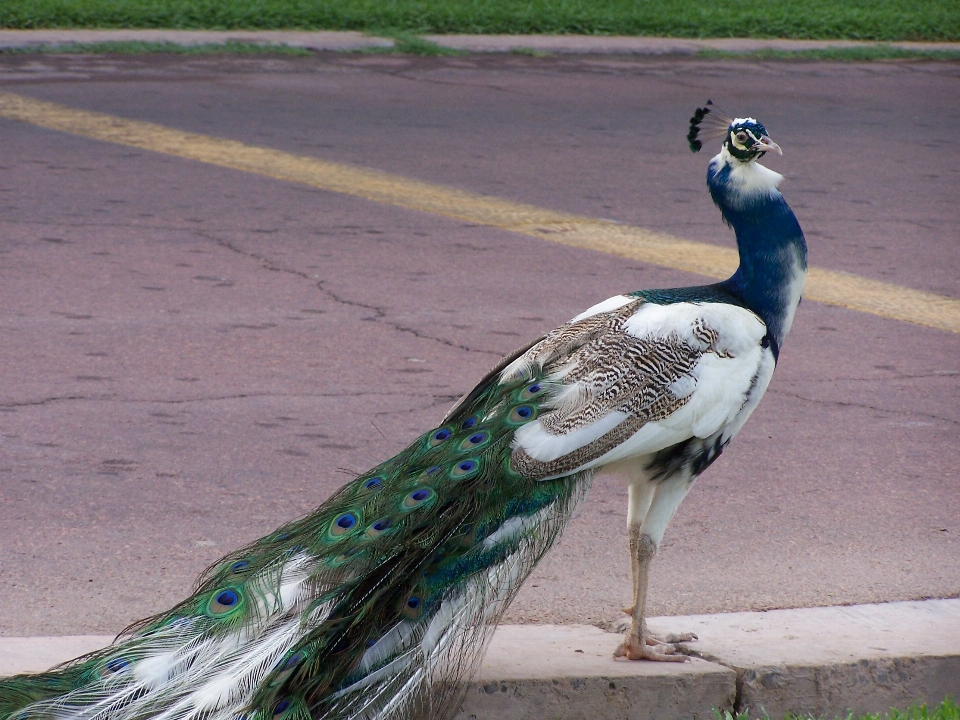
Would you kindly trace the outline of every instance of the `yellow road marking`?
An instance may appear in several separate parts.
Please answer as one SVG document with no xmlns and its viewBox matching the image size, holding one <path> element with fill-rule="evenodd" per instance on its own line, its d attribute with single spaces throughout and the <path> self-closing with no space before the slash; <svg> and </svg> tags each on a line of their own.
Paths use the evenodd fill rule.
<svg viewBox="0 0 960 720">
<path fill-rule="evenodd" d="M 735 250 L 690 241 L 641 228 L 559 212 L 365 169 L 204 135 L 185 132 L 150 123 L 84 111 L 0 91 L 0 116 L 63 132 L 309 185 L 314 187 L 494 227 L 551 241 L 713 277 L 728 277 L 738 265 Z M 817 267 L 811 268 L 803 295 L 808 299 L 960 334 L 960 300 Z"/>
</svg>

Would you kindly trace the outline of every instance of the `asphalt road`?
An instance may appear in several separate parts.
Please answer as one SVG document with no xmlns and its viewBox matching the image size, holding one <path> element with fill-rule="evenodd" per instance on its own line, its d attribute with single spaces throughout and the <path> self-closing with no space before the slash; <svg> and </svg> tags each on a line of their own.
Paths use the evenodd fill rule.
<svg viewBox="0 0 960 720">
<path fill-rule="evenodd" d="M 625 290 L 701 282 L 698 276 L 258 176 L 0 120 L 0 635 L 107 633 L 180 600 L 200 570 L 226 552 L 315 507 L 347 478 L 387 457 L 441 418 L 446 408 L 500 357 L 597 301 Z M 786 153 L 767 164 L 788 177 L 782 188 L 807 233 L 812 264 L 960 298 L 960 175 L 960 65 L 947 63 L 832 64 L 599 58 L 328 56 L 305 58 L 0 56 L 0 89 L 68 105 L 367 167 L 568 212 L 622 221 L 704 242 L 733 245 L 702 184 L 708 154 L 690 155 L 683 139 L 691 109 L 710 96 L 731 114 L 757 116 Z M 670 527 L 652 574 L 650 612 L 679 614 L 960 596 L 960 335 L 810 302 L 802 305 L 768 395 L 737 440 L 699 482 Z M 508 622 L 610 623 L 629 596 L 624 489 L 612 479 L 597 483 L 585 509 L 521 592 Z"/>
</svg>

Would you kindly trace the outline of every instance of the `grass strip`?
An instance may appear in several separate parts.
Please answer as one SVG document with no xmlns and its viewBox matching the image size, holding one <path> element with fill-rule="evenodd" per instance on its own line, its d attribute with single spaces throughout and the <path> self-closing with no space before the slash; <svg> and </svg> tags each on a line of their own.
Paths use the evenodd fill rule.
<svg viewBox="0 0 960 720">
<path fill-rule="evenodd" d="M 315 50 L 279 44 L 230 41 L 223 43 L 181 44 L 168 42 L 120 41 L 105 41 L 92 43 L 37 44 L 17 47 L 0 48 L 0 54 L 122 54 L 135 55 L 157 53 L 188 55 L 234 54 L 262 54 L 302 56 L 315 55 Z M 435 43 L 408 33 L 394 32 L 384 36 L 394 39 L 393 47 L 373 47 L 339 51 L 369 54 L 406 54 L 424 56 L 454 56 L 466 54 L 460 51 L 443 47 Z"/>
<path fill-rule="evenodd" d="M 3 0 L 0 4 L 0 28 L 68 28 L 317 29 L 340 29 L 372 32 L 401 31 L 410 33 L 609 34 L 685 37 L 762 37 L 771 38 L 960 41 L 960 0 L 751 0 L 532 0 Z"/>
<path fill-rule="evenodd" d="M 41 44 L 18 47 L 0 48 L 0 54 L 121 54 L 134 55 L 156 53 L 191 55 L 232 54 L 265 54 L 302 56 L 314 54 L 310 49 L 274 44 L 229 41 L 221 44 L 211 43 L 185 45 L 167 42 L 110 41 L 108 42 L 52 44 Z"/>
<path fill-rule="evenodd" d="M 948 697 L 931 711 L 926 704 L 915 704 L 904 710 L 892 709 L 887 713 L 855 715 L 851 713 L 841 720 L 960 720 L 960 710 L 952 697 Z M 765 712 L 761 715 L 752 715 L 747 711 L 733 715 L 728 711 L 722 712 L 714 710 L 715 720 L 771 720 Z M 788 714 L 784 720 L 822 720 L 809 715 L 798 715 Z"/>
</svg>

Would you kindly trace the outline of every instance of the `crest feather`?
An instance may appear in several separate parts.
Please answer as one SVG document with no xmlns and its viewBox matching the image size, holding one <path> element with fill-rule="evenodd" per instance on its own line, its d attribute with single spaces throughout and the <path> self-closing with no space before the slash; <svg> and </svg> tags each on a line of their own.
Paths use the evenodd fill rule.
<svg viewBox="0 0 960 720">
<path fill-rule="evenodd" d="M 707 136 L 711 138 L 724 136 L 728 130 L 732 121 L 728 117 L 716 114 L 716 108 L 712 101 L 708 99 L 703 107 L 697 107 L 689 121 L 689 130 L 686 137 L 691 151 L 695 153 L 700 151 L 703 143 L 700 134 L 703 130 L 707 130 Z"/>
</svg>

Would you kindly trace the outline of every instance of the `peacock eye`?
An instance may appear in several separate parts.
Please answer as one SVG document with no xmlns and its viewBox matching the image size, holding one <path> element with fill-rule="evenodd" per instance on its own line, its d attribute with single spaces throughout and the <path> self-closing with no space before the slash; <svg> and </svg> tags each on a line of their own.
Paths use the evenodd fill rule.
<svg viewBox="0 0 960 720">
<path fill-rule="evenodd" d="M 743 131 L 741 131 L 736 134 L 736 140 L 740 143 L 745 143 L 747 140 L 747 134 Z"/>
</svg>

